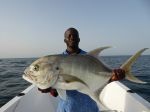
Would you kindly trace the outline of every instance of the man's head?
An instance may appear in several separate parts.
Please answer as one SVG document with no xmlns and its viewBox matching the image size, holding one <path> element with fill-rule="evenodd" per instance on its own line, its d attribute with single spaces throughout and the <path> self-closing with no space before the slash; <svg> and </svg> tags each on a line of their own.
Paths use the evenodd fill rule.
<svg viewBox="0 0 150 112">
<path fill-rule="evenodd" d="M 80 40 L 78 31 L 74 28 L 70 28 L 66 30 L 64 35 L 65 39 L 64 37 L 64 42 L 66 43 L 67 47 L 74 48 L 78 48 L 78 47 Z"/>
</svg>

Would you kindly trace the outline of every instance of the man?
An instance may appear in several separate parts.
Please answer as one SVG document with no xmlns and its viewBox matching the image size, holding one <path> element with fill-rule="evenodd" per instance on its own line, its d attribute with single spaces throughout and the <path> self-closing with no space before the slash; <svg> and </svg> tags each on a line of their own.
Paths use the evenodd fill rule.
<svg viewBox="0 0 150 112">
<path fill-rule="evenodd" d="M 62 100 L 59 103 L 58 107 L 57 112 L 99 112 L 99 110 L 95 102 L 88 96 L 75 90 L 68 90 L 66 91 L 67 95 L 67 99 L 66 101 Z M 86 54 L 86 52 L 79 48 L 79 44 L 80 40 L 78 31 L 74 28 L 70 28 L 67 30 L 66 31 L 64 35 L 65 39 L 64 37 L 64 42 L 66 43 L 67 47 L 66 51 L 63 52 L 63 55 L 80 54 Z"/>
<path fill-rule="evenodd" d="M 95 102 L 88 96 L 75 90 L 68 90 L 66 91 L 67 95 L 67 99 L 64 101 L 65 100 L 60 100 L 58 107 L 57 112 L 99 112 L 99 110 Z M 67 29 L 64 35 L 64 42 L 66 43 L 67 47 L 66 51 L 63 52 L 63 55 L 81 54 L 86 54 L 86 52 L 79 48 L 79 44 L 80 40 L 78 31 L 74 28 L 70 28 L 68 29 Z M 112 76 L 108 83 L 112 81 L 123 79 L 125 77 L 124 73 L 125 74 L 124 70 L 120 69 L 115 69 L 112 74 Z M 58 94 L 56 90 L 52 88 L 48 88 L 50 89 L 43 90 L 39 89 L 41 91 L 45 93 L 50 91 L 51 95 L 56 97 Z"/>
</svg>

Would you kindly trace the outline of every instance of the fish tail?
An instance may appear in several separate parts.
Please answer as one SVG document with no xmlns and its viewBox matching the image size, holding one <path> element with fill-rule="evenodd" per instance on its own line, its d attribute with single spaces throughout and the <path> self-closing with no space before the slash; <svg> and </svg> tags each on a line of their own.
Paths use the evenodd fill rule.
<svg viewBox="0 0 150 112">
<path fill-rule="evenodd" d="M 131 67 L 132 65 L 143 52 L 149 48 L 144 48 L 140 50 L 128 59 L 120 68 L 125 70 L 125 78 L 133 82 L 139 83 L 143 83 L 143 84 L 147 82 L 144 82 L 134 76 L 131 72 Z"/>
</svg>

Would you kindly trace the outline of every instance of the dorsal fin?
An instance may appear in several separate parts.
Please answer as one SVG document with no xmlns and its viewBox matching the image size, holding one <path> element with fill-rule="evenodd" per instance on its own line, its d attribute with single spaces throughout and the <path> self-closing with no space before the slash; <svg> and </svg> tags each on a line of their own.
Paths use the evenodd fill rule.
<svg viewBox="0 0 150 112">
<path fill-rule="evenodd" d="M 87 53 L 89 55 L 91 55 L 95 57 L 98 57 L 99 54 L 101 54 L 99 53 L 105 49 L 110 48 L 112 47 L 110 46 L 104 46 L 106 47 L 101 47 L 93 50 Z"/>
</svg>

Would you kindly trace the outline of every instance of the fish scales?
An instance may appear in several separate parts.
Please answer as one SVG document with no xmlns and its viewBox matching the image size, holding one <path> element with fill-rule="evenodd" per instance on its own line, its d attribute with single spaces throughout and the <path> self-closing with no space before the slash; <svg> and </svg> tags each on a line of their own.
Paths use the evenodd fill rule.
<svg viewBox="0 0 150 112">
<path fill-rule="evenodd" d="M 46 89 L 52 87 L 56 89 L 57 89 L 58 93 L 61 98 L 65 100 L 65 96 L 66 94 L 65 90 L 76 90 L 83 93 L 88 95 L 89 96 L 97 103 L 98 107 L 108 110 L 108 109 L 102 101 L 100 97 L 101 91 L 108 83 L 109 78 L 110 80 L 112 70 L 107 66 L 100 60 L 99 61 L 98 55 L 101 51 L 110 47 L 101 47 L 89 52 L 85 55 L 60 55 L 62 54 L 54 55 L 50 55 L 43 57 L 40 58 L 33 62 L 30 66 L 25 69 L 24 73 L 23 78 L 29 82 L 35 85 L 39 88 L 42 89 Z M 146 83 L 136 78 L 131 72 L 131 66 L 141 54 L 143 52 L 148 48 L 143 48 L 136 53 L 128 59 L 125 63 L 120 66 L 120 68 L 125 70 L 125 78 L 133 82 L 140 83 Z"/>
</svg>

